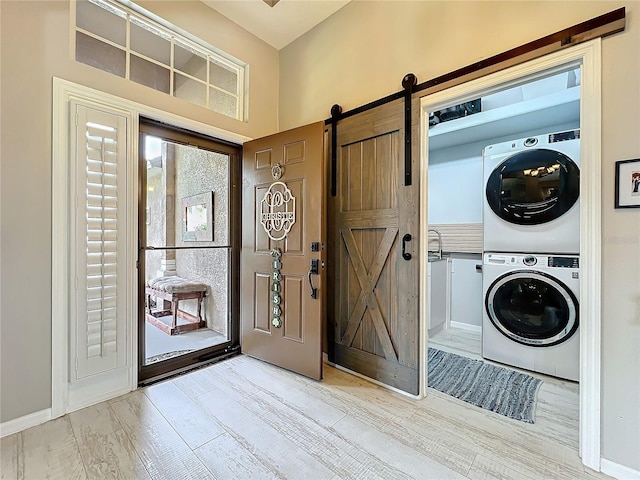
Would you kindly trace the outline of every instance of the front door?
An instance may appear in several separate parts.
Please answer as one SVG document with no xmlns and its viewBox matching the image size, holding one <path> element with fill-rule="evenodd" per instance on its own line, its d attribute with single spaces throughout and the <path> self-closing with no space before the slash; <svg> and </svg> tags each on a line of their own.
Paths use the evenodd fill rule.
<svg viewBox="0 0 640 480">
<path fill-rule="evenodd" d="M 324 246 L 324 180 L 323 155 L 324 123 L 317 123 L 246 143 L 243 147 L 243 195 L 241 273 L 241 350 L 246 354 L 315 379 L 322 378 L 322 311 L 325 286 L 323 266 Z"/>
<path fill-rule="evenodd" d="M 404 105 L 401 100 L 342 120 L 337 125 L 336 195 L 329 198 L 330 259 L 328 267 L 331 282 L 329 324 L 333 330 L 328 348 L 330 361 L 375 380 L 413 394 L 418 394 L 419 325 L 418 318 L 418 269 L 419 253 L 417 249 L 418 199 L 417 165 L 413 162 L 410 167 L 413 171 L 405 173 L 404 150 Z M 414 182 L 405 181 L 409 173 Z"/>
<path fill-rule="evenodd" d="M 138 380 L 140 384 L 150 383 L 173 372 L 205 363 L 238 350 L 239 338 L 238 292 L 239 234 L 239 182 L 241 150 L 239 146 L 226 144 L 208 137 L 141 117 L 139 148 L 140 153 L 139 168 L 140 195 L 138 228 L 140 241 L 138 307 Z"/>
</svg>

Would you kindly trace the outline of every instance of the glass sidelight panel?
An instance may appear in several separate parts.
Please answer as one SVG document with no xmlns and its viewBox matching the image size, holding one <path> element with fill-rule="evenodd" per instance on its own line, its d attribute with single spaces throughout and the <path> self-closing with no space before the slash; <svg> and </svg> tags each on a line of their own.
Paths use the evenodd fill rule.
<svg viewBox="0 0 640 480">
<path fill-rule="evenodd" d="M 172 142 L 150 135 L 143 135 L 145 168 L 143 174 L 145 188 L 142 260 L 140 274 L 144 274 L 144 333 L 144 360 L 141 364 L 146 366 L 200 352 L 206 353 L 207 349 L 227 343 L 231 340 L 232 235 L 231 230 L 232 195 L 231 190 L 231 155 Z"/>
</svg>

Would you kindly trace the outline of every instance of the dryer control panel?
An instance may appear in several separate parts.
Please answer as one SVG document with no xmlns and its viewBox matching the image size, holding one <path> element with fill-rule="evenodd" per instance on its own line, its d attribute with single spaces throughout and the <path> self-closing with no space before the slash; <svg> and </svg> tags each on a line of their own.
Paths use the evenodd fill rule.
<svg viewBox="0 0 640 480">
<path fill-rule="evenodd" d="M 560 142 L 562 141 L 578 139 L 580 138 L 580 129 L 575 130 L 567 131 L 549 134 L 548 141 L 550 143 Z"/>
</svg>

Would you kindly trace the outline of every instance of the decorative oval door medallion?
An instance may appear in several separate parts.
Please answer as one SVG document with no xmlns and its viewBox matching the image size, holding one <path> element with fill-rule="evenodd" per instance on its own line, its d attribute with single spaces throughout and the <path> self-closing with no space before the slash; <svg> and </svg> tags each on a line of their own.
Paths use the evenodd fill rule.
<svg viewBox="0 0 640 480">
<path fill-rule="evenodd" d="M 260 211 L 260 221 L 265 231 L 271 240 L 278 241 L 283 240 L 289 232 L 295 223 L 296 219 L 295 213 L 296 199 L 288 188 L 285 183 L 277 181 L 270 185 L 261 202 Z"/>
</svg>

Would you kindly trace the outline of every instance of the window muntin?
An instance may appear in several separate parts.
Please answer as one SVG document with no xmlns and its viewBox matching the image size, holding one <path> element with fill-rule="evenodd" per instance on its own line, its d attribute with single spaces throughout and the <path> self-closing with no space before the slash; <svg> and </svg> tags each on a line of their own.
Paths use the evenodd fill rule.
<svg viewBox="0 0 640 480">
<path fill-rule="evenodd" d="M 245 65 L 236 60 L 229 58 L 200 42 L 192 40 L 172 29 L 169 24 L 164 25 L 145 17 L 142 10 L 135 11 L 110 0 L 76 0 L 75 56 L 76 60 L 168 94 L 243 121 L 244 99 Z"/>
</svg>

